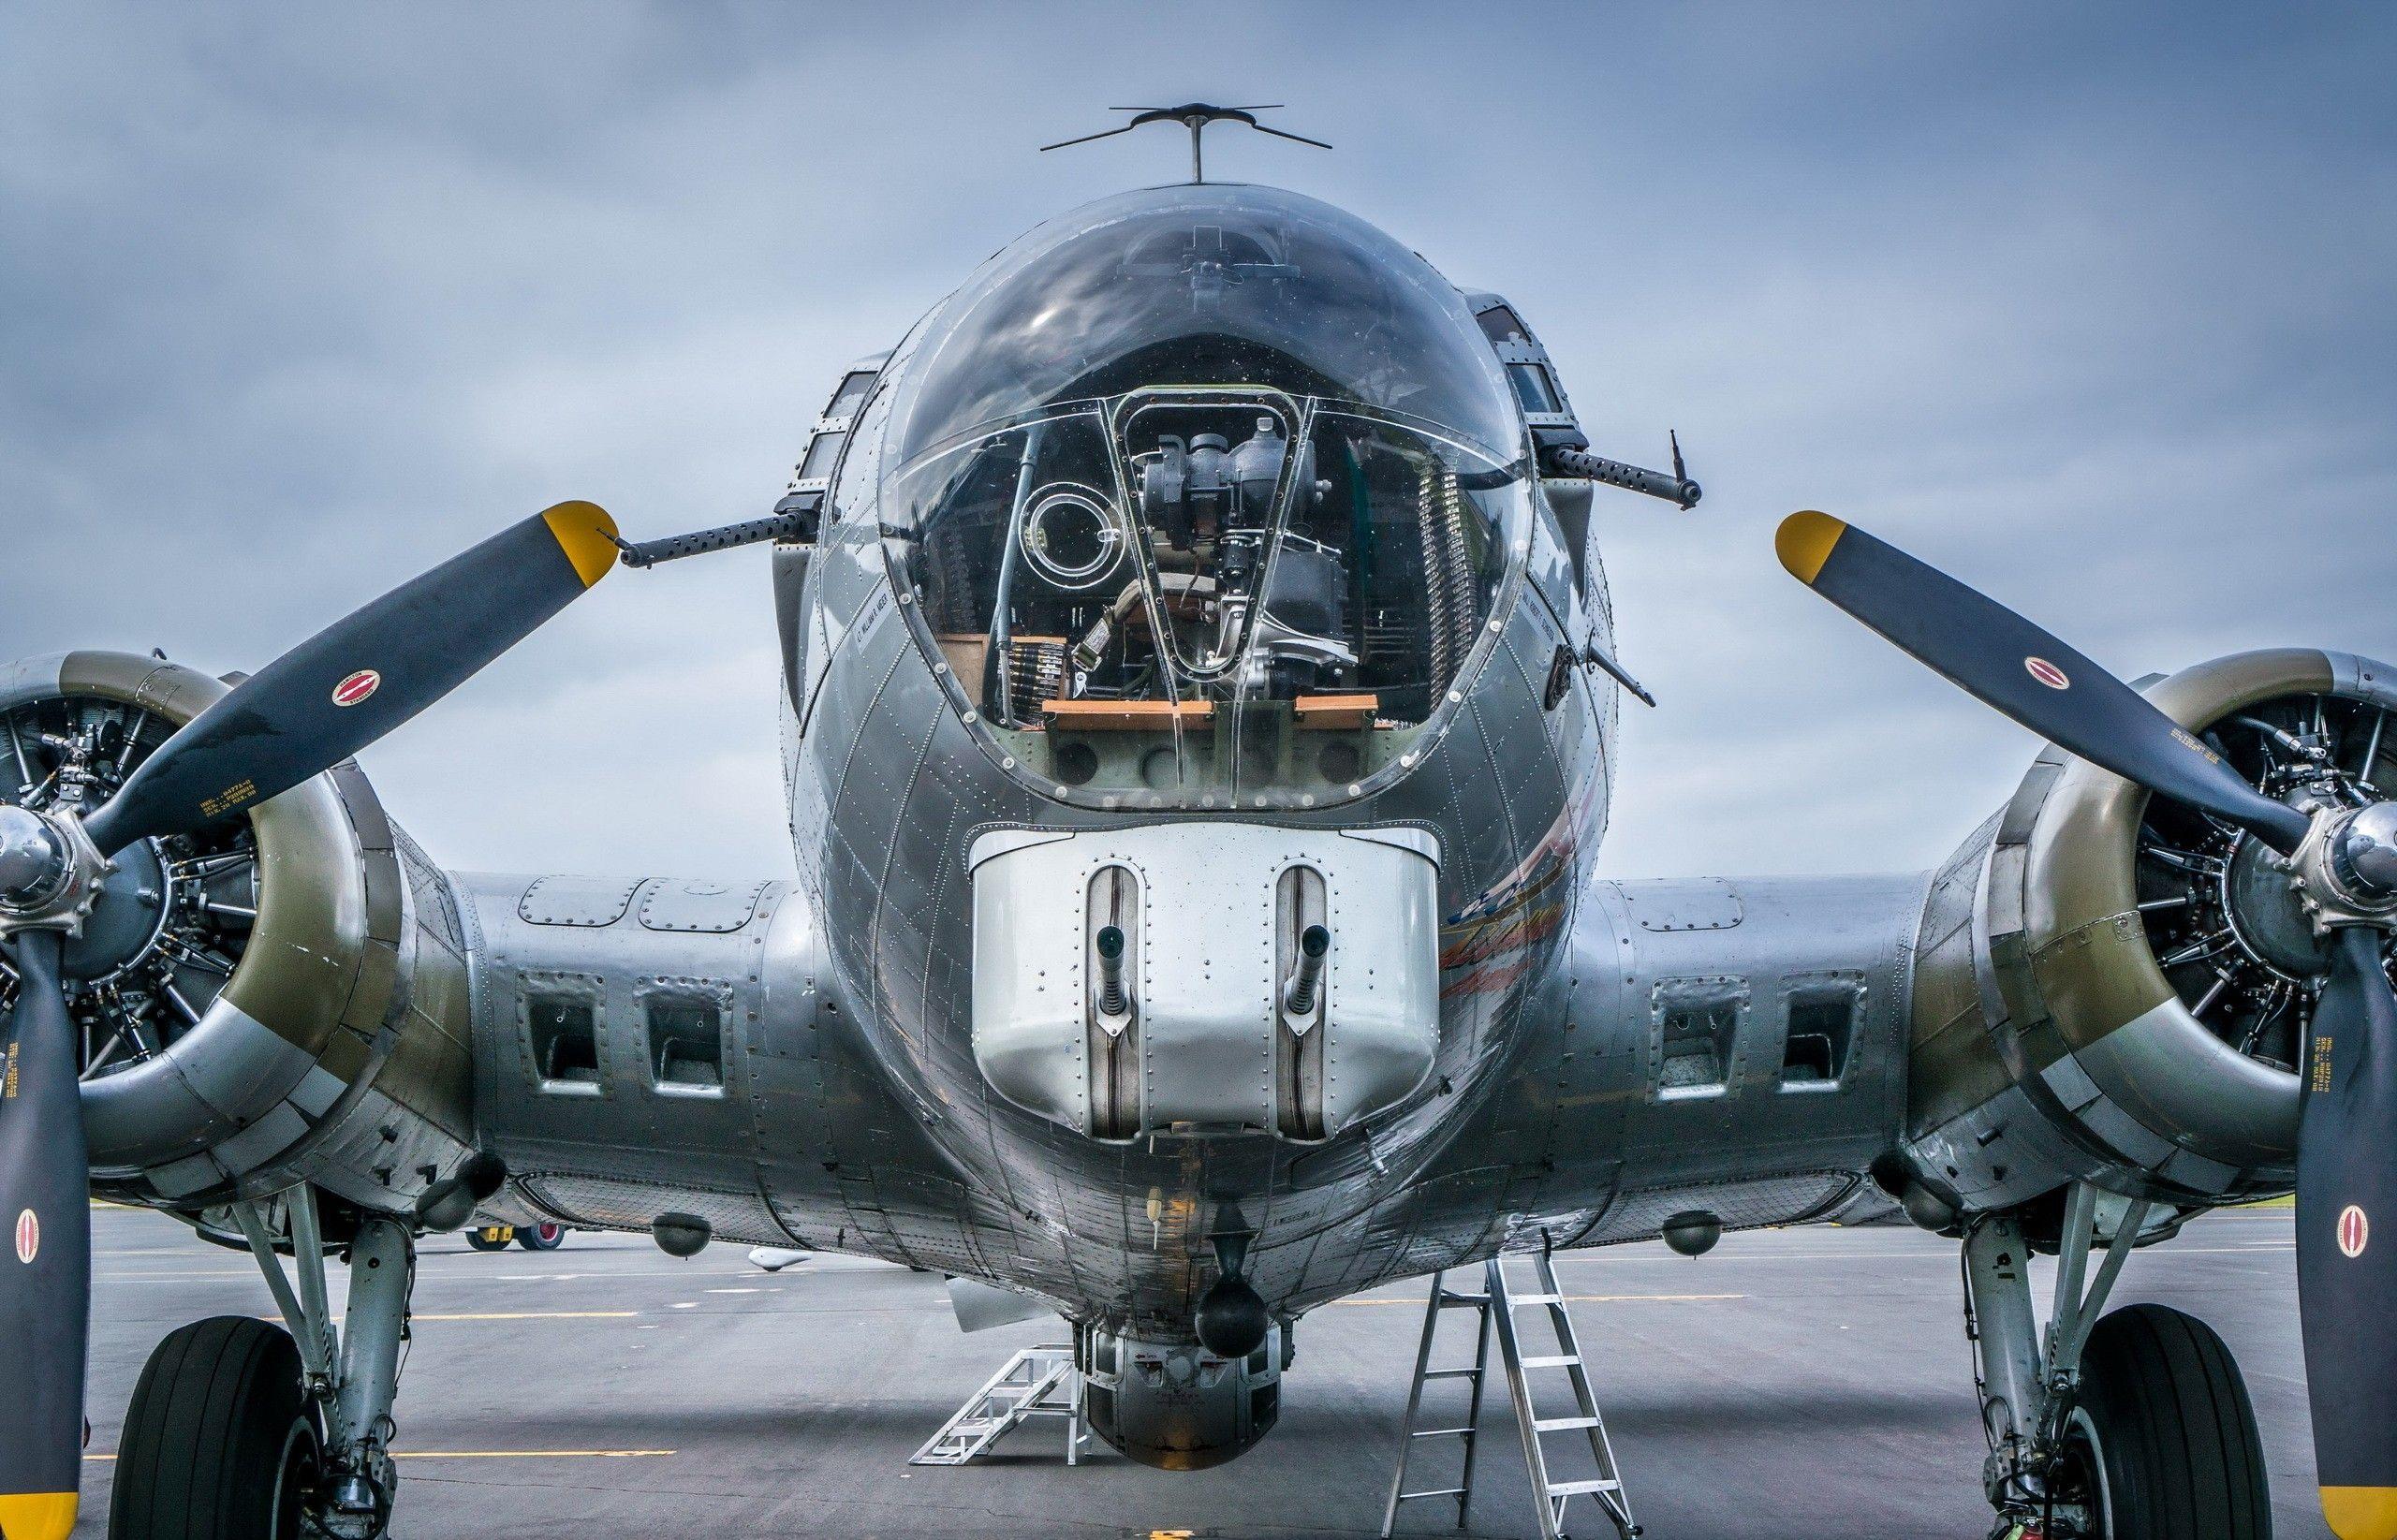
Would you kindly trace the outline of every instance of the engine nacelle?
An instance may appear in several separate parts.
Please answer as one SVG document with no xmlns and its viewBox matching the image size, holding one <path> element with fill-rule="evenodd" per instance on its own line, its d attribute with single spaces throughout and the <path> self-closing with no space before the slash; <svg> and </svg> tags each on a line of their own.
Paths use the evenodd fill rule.
<svg viewBox="0 0 2397 1540">
<path fill-rule="evenodd" d="M 399 1210 L 463 1165 L 474 1143 L 465 946 L 448 881 L 389 820 L 364 775 L 348 763 L 257 805 L 247 819 L 120 852 L 94 911 L 65 954 L 70 1010 L 83 1033 L 83 1114 L 96 1189 L 111 1196 L 194 1212 L 236 1192 L 273 1191 L 303 1179 L 370 1209 Z M 0 667 L 0 798 L 44 801 L 66 769 L 96 776 L 95 801 L 143 755 L 228 691 L 225 682 L 157 657 L 76 651 Z"/>
<path fill-rule="evenodd" d="M 2124 1194 L 2189 1206 L 2285 1190 L 2292 1184 L 2308 983 L 2327 959 L 2260 844 L 2051 747 L 2035 764 L 2011 799 L 1936 873 L 1926 901 L 1915 967 L 1905 1165 L 1938 1199 L 1973 1210 L 2011 1207 L 2081 1179 Z M 2397 787 L 2397 730 L 2383 730 L 2384 713 L 2397 714 L 2397 669 L 2345 654 L 2280 649 L 2232 655 L 2144 684 L 2148 698 L 2277 795 L 2307 771 Z"/>
<path fill-rule="evenodd" d="M 1249 1449 L 1270 1430 L 1278 1417 L 1281 1373 L 1287 1366 L 1285 1327 L 1270 1324 L 1264 1342 L 1242 1358 L 1225 1358 L 1194 1341 L 1148 1340 L 1093 1324 L 1078 1329 L 1078 1358 L 1086 1379 L 1085 1406 L 1092 1428 L 1113 1448 L 1145 1466 L 1170 1471 L 1196 1471 L 1225 1464 Z"/>
</svg>

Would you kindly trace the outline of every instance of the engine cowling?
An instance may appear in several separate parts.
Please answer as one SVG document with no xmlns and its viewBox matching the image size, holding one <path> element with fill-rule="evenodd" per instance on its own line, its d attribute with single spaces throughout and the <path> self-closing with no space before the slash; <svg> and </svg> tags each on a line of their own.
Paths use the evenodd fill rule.
<svg viewBox="0 0 2397 1540">
<path fill-rule="evenodd" d="M 1936 873 L 1927 897 L 1916 956 L 1904 1166 L 1940 1204 L 1982 1210 L 2024 1203 L 2075 1179 L 2187 1207 L 2290 1188 L 2299 1119 L 2298 1061 L 2316 972 L 2328 960 L 2260 843 L 2051 747 L 2011 798 Z M 2274 795 L 2330 770 L 2346 787 L 2397 788 L 2397 670 L 2351 655 L 2291 649 L 2239 653 L 2142 684 L 2149 698 Z"/>
<path fill-rule="evenodd" d="M 474 1144 L 465 948 L 447 880 L 388 819 L 366 777 L 348 762 L 257 806 L 248 820 L 126 847 L 65 957 L 71 1013 L 81 1030 L 83 1114 L 96 1192 L 193 1213 L 240 1191 L 273 1191 L 303 1178 L 367 1208 L 400 1210 L 461 1167 Z M 228 692 L 224 682 L 156 657 L 78 651 L 0 667 L 0 799 L 47 804 L 77 778 L 90 777 L 96 801 L 177 727 Z"/>
</svg>

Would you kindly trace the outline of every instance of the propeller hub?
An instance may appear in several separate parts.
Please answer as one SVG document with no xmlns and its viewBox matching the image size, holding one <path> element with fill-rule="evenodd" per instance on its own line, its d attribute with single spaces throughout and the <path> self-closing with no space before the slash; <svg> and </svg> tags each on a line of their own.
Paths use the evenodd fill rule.
<svg viewBox="0 0 2397 1540">
<path fill-rule="evenodd" d="M 72 813 L 42 813 L 11 804 L 0 804 L 0 938 L 22 930 L 49 929 L 80 935 L 84 917 L 90 913 L 110 868 Z"/>
<path fill-rule="evenodd" d="M 2312 828 L 2287 861 L 2291 883 L 2317 934 L 2326 935 L 2339 928 L 2362 925 L 2387 927 L 2397 923 L 2397 803 L 2380 802 L 2364 808 L 2316 813 Z"/>
<path fill-rule="evenodd" d="M 25 808 L 0 804 L 0 910 L 29 915 L 37 912 L 61 894 L 74 873 L 69 845 L 49 820 Z"/>
<path fill-rule="evenodd" d="M 2331 861 L 2333 874 L 2352 891 L 2386 900 L 2397 897 L 2397 802 L 2383 801 L 2362 809 L 2346 821 L 2337 837 Z"/>
</svg>

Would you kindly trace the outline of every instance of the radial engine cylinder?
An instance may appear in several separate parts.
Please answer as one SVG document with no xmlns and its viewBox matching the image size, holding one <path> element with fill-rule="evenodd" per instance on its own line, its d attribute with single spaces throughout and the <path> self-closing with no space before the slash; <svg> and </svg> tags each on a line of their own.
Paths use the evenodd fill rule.
<svg viewBox="0 0 2397 1540">
<path fill-rule="evenodd" d="M 2270 854 L 2255 842 L 2051 746 L 2008 801 L 1934 877 L 1917 945 L 1904 1179 L 1964 1210 L 2006 1209 L 2084 1179 L 2121 1193 L 2191 1205 L 2285 1190 L 2291 1184 L 2300 1104 L 2296 1074 L 2313 985 L 2328 957 Z M 2397 789 L 2397 669 L 2364 659 L 2306 649 L 2234 654 L 2144 684 L 2149 698 L 2274 796 L 2355 802 Z"/>
</svg>

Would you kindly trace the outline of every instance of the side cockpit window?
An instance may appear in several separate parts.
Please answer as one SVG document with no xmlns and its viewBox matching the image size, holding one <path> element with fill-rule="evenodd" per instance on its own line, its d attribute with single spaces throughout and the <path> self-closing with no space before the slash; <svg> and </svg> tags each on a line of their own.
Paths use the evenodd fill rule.
<svg viewBox="0 0 2397 1540">
<path fill-rule="evenodd" d="M 853 371 L 845 376 L 823 415 L 825 418 L 845 421 L 851 420 L 868 397 L 877 377 L 874 371 Z"/>
</svg>

